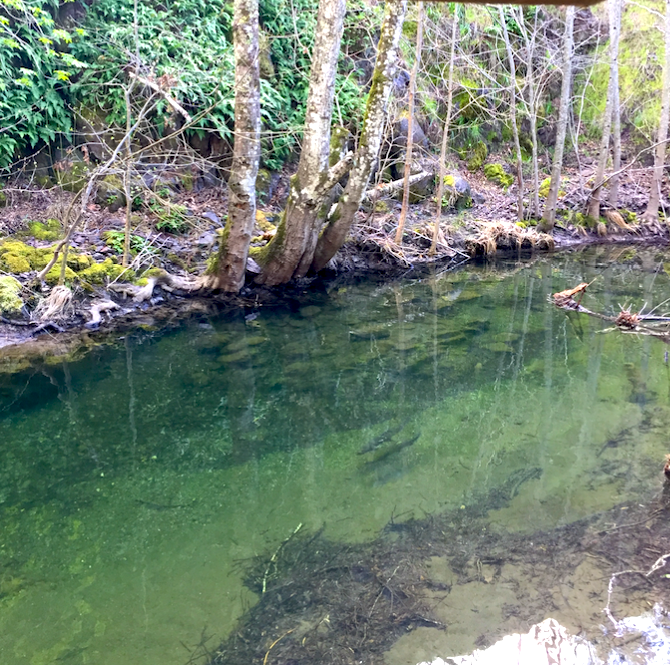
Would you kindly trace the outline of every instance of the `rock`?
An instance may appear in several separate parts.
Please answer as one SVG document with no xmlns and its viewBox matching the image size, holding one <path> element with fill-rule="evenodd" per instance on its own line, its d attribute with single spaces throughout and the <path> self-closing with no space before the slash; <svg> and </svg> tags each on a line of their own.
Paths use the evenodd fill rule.
<svg viewBox="0 0 670 665">
<path fill-rule="evenodd" d="M 260 274 L 262 270 L 259 264 L 252 258 L 248 256 L 246 266 L 246 271 L 251 274 L 256 275 Z"/>
<path fill-rule="evenodd" d="M 472 193 L 470 185 L 467 180 L 457 173 L 445 175 L 444 182 L 443 204 L 461 210 L 472 206 Z"/>
<path fill-rule="evenodd" d="M 550 665 L 559 663 L 563 665 L 602 665 L 602 661 L 598 658 L 595 647 L 588 641 L 572 635 L 555 619 L 549 618 L 539 624 L 532 626 L 529 632 L 523 635 L 517 634 L 508 635 L 487 649 L 474 651 L 472 655 L 434 659 L 430 665 Z M 428 665 L 426 662 L 419 665 Z"/>
<path fill-rule="evenodd" d="M 210 221 L 217 226 L 221 225 L 220 219 L 217 214 L 211 211 L 207 211 L 201 214 L 202 218 L 206 219 Z"/>
<path fill-rule="evenodd" d="M 200 237 L 197 241 L 197 245 L 203 247 L 208 247 L 214 244 L 216 238 L 215 234 L 211 233 L 206 233 Z"/>
<path fill-rule="evenodd" d="M 427 175 L 417 182 L 410 186 L 409 195 L 409 202 L 413 204 L 421 202 L 427 198 L 433 193 L 435 182 L 435 176 L 431 173 L 427 173 Z"/>
<path fill-rule="evenodd" d="M 472 198 L 474 203 L 478 205 L 484 204 L 486 201 L 486 197 L 482 194 L 478 192 L 473 192 Z"/>
</svg>

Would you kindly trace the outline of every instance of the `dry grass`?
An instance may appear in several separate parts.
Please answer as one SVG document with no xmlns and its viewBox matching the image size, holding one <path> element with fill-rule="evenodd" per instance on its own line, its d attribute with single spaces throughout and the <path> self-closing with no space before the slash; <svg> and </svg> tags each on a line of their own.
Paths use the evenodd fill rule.
<svg viewBox="0 0 670 665">
<path fill-rule="evenodd" d="M 34 312 L 34 317 L 43 322 L 64 320 L 70 317 L 74 313 L 72 291 L 67 286 L 56 286 L 46 298 L 39 303 Z"/>
<path fill-rule="evenodd" d="M 472 254 L 483 254 L 487 256 L 493 256 L 499 250 L 506 250 L 533 249 L 538 248 L 546 250 L 552 250 L 555 244 L 552 235 L 537 232 L 534 228 L 524 228 L 512 222 L 505 221 L 489 222 L 491 221 L 477 222 L 479 234 L 465 243 Z"/>
</svg>

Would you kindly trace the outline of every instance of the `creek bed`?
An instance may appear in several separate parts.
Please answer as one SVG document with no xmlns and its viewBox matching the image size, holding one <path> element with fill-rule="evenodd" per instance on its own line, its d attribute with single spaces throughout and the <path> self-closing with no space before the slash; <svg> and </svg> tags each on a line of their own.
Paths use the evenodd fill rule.
<svg viewBox="0 0 670 665">
<path fill-rule="evenodd" d="M 651 249 L 611 250 L 599 248 L 525 263 L 512 261 L 383 285 L 369 282 L 335 285 L 297 297 L 288 305 L 207 316 L 164 334 L 135 332 L 74 362 L 41 360 L 0 380 L 0 653 L 5 664 L 183 665 L 187 662 L 339 662 L 406 664 L 467 652 L 554 615 L 573 631 L 600 640 L 610 574 L 629 565 L 645 566 L 668 542 L 661 470 L 670 428 L 670 372 L 661 340 L 603 331 L 603 322 L 554 309 L 547 295 L 595 279 L 584 302 L 595 311 L 617 310 L 617 303 L 656 306 L 670 295 L 667 254 Z M 631 580 L 615 598 L 617 613 L 640 613 L 668 592 L 663 578 L 641 586 Z M 323 655 L 328 644 L 346 644 L 351 654 Z"/>
</svg>

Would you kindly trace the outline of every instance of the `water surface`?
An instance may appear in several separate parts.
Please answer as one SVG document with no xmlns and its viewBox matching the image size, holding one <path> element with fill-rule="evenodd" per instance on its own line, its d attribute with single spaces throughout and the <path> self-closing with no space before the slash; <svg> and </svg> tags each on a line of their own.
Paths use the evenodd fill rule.
<svg viewBox="0 0 670 665">
<path fill-rule="evenodd" d="M 652 308 L 670 296 L 667 256 L 655 250 L 593 251 L 556 258 L 476 267 L 382 285 L 370 282 L 334 284 L 296 298 L 291 307 L 264 307 L 198 320 L 163 335 L 135 333 L 76 362 L 46 362 L 0 379 L 0 662 L 10 664 L 183 665 L 204 631 L 212 645 L 225 638 L 258 597 L 243 585 L 245 560 L 272 553 L 300 524 L 335 541 L 362 542 L 373 538 L 389 523 L 459 508 L 483 491 L 500 485 L 516 470 L 539 468 L 542 475 L 523 484 L 509 506 L 490 514 L 491 528 L 524 533 L 557 527 L 626 501 L 644 500 L 657 488 L 670 420 L 670 379 L 665 344 L 650 338 L 604 332 L 604 322 L 556 310 L 546 299 L 549 294 L 595 278 L 584 303 L 597 311 L 616 311 L 618 303 Z M 387 656 L 392 665 L 433 657 L 472 650 L 484 624 L 507 628 L 502 611 L 509 591 L 488 581 L 481 603 L 494 609 L 445 632 L 401 645 Z M 473 589 L 449 601 L 456 610 L 473 602 Z M 547 601 L 538 622 L 555 612 L 556 602 Z M 588 583 L 602 591 L 604 582 L 587 571 Z"/>
</svg>

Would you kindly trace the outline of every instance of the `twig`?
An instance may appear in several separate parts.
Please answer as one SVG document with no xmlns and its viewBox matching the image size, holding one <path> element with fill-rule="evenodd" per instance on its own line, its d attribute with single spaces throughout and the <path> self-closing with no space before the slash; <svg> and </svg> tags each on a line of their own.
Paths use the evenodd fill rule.
<svg viewBox="0 0 670 665">
<path fill-rule="evenodd" d="M 285 546 L 298 532 L 302 528 L 303 524 L 301 521 L 289 537 L 284 540 L 279 546 L 272 556 L 263 576 L 262 589 L 262 594 L 266 594 L 267 585 L 267 581 L 272 565 L 276 564 L 279 555 L 281 551 Z M 267 659 L 267 653 L 266 655 L 266 661 Z"/>
<path fill-rule="evenodd" d="M 290 629 L 285 633 L 275 640 L 270 646 L 267 652 L 266 653 L 263 661 L 263 665 L 267 665 L 267 662 L 269 654 L 272 649 L 278 642 L 289 634 L 293 632 L 295 629 Z"/>
</svg>

